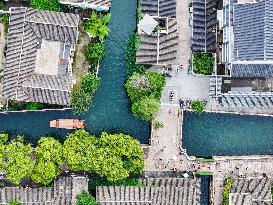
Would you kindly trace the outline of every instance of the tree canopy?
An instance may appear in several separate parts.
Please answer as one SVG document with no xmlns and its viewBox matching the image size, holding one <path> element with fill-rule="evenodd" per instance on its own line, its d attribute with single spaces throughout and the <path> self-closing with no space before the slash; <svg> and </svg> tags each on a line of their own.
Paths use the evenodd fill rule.
<svg viewBox="0 0 273 205">
<path fill-rule="evenodd" d="M 144 97 L 137 101 L 134 101 L 132 105 L 132 111 L 133 115 L 143 120 L 152 121 L 155 117 L 158 112 L 159 112 L 160 108 L 160 104 L 159 100 L 156 99 L 151 96 L 149 97 Z"/>
<path fill-rule="evenodd" d="M 42 10 L 57 11 L 61 11 L 61 6 L 59 2 L 59 0 L 30 0 L 30 7 L 34 8 L 35 9 Z"/>
<path fill-rule="evenodd" d="M 94 171 L 111 182 L 122 180 L 126 178 L 131 174 L 139 174 L 142 170 L 144 166 L 144 154 L 139 142 L 130 136 L 122 134 L 110 134 L 103 132 L 100 138 L 95 137 L 83 130 L 79 130 L 74 133 L 69 135 L 64 144 L 64 156 L 68 164 L 69 169 L 76 171 L 87 171 L 91 172 Z"/>
<path fill-rule="evenodd" d="M 128 135 L 122 134 L 110 134 L 103 132 L 99 138 L 95 137 L 84 130 L 78 130 L 73 133 L 69 134 L 63 145 L 57 140 L 51 137 L 42 137 L 38 142 L 36 149 L 34 151 L 30 144 L 25 144 L 22 137 L 20 137 L 7 143 L 7 135 L 0 134 L 0 150 L 1 170 L 5 170 L 7 173 L 7 179 L 19 185 L 21 178 L 31 178 L 36 182 L 46 185 L 49 185 L 61 172 L 61 168 L 64 163 L 66 163 L 69 170 L 76 171 L 96 172 L 101 177 L 112 183 L 122 182 L 132 174 L 138 174 L 143 170 L 144 164 L 144 153 L 139 141 Z"/>
<path fill-rule="evenodd" d="M 35 151 L 36 158 L 36 162 L 33 171 L 32 175 L 32 179 L 37 182 L 47 185 L 51 183 L 55 177 L 59 175 L 61 172 L 60 167 L 63 163 L 64 159 L 63 158 L 63 153 L 62 144 L 58 141 L 51 137 L 43 137 L 38 141 L 38 145 L 36 148 L 36 153 Z"/>
<path fill-rule="evenodd" d="M 85 31 L 95 37 L 98 37 L 101 42 L 108 34 L 109 32 L 107 25 L 109 23 L 111 15 L 110 13 L 104 16 L 99 16 L 96 12 L 92 12 L 92 13 L 89 20 L 85 23 L 84 28 L 85 26 Z"/>
<path fill-rule="evenodd" d="M 96 199 L 91 195 L 87 192 L 83 192 L 81 193 L 77 196 L 77 200 L 76 205 L 99 205 L 96 201 Z"/>
<path fill-rule="evenodd" d="M 165 85 L 165 77 L 157 72 L 146 72 L 141 74 L 139 73 L 134 73 L 130 76 L 125 85 L 129 97 L 130 97 L 132 104 L 131 108 L 133 115 L 141 119 L 149 121 L 153 120 L 157 112 L 159 111 L 161 94 L 163 89 Z"/>
<path fill-rule="evenodd" d="M 71 96 L 71 101 L 70 103 L 74 113 L 76 114 L 80 114 L 85 112 L 89 110 L 91 106 L 92 96 L 92 94 L 90 93 L 86 93 L 81 87 L 79 88 L 73 88 Z"/>
<path fill-rule="evenodd" d="M 34 166 L 34 160 L 31 159 L 31 154 L 33 150 L 32 149 L 31 144 L 25 144 L 23 138 L 24 137 L 19 137 L 16 139 L 11 141 L 6 147 L 6 160 L 4 163 L 5 170 L 7 171 L 7 178 L 16 184 L 19 184 L 21 179 L 30 177 Z"/>
<path fill-rule="evenodd" d="M 3 167 L 4 164 L 6 155 L 5 154 L 6 147 L 6 143 L 8 139 L 8 135 L 6 134 L 0 134 L 0 170 L 4 169 L 4 165 Z"/>
<path fill-rule="evenodd" d="M 97 66 L 98 61 L 101 61 L 104 57 L 105 49 L 105 45 L 101 43 L 96 43 L 90 42 L 85 49 L 84 54 L 85 54 L 85 58 L 88 60 L 91 65 L 96 66 Z"/>
<path fill-rule="evenodd" d="M 95 75 L 97 74 L 93 73 L 89 73 L 85 74 L 85 75 L 81 81 L 81 86 L 85 93 L 90 93 L 94 94 L 99 86 L 100 84 L 100 78 Z"/>
<path fill-rule="evenodd" d="M 67 163 L 70 170 L 79 171 L 79 170 L 84 171 L 89 171 L 93 170 L 94 157 L 96 150 L 96 148 L 97 138 L 91 135 L 87 132 L 84 130 L 77 130 L 75 133 L 69 134 L 67 138 L 64 143 L 63 148 L 64 157 Z"/>
</svg>

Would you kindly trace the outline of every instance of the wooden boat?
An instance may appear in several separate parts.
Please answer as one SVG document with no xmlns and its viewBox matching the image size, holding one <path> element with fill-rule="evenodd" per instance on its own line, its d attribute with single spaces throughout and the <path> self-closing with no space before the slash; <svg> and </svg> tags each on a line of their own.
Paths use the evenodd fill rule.
<svg viewBox="0 0 273 205">
<path fill-rule="evenodd" d="M 84 120 L 76 119 L 58 119 L 50 121 L 50 127 L 55 128 L 72 129 L 79 129 L 84 128 Z"/>
</svg>

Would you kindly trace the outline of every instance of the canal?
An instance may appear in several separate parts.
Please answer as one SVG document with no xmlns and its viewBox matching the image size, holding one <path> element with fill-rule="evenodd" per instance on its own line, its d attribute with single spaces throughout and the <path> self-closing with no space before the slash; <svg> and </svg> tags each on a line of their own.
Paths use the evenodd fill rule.
<svg viewBox="0 0 273 205">
<path fill-rule="evenodd" d="M 61 139 L 65 138 L 68 131 L 49 128 L 49 121 L 54 119 L 65 118 L 75 118 L 80 117 L 86 121 L 86 129 L 94 134 L 98 135 L 103 131 L 112 132 L 121 132 L 130 134 L 136 138 L 142 143 L 148 143 L 150 128 L 150 124 L 144 121 L 140 121 L 131 115 L 129 103 L 124 86 L 124 82 L 127 77 L 127 66 L 124 58 L 127 40 L 136 28 L 136 10 L 137 4 L 136 0 L 125 1 L 123 0 L 113 0 L 111 10 L 112 15 L 109 25 L 110 33 L 106 40 L 106 51 L 104 60 L 102 61 L 100 70 L 101 84 L 93 100 L 93 106 L 89 111 L 82 116 L 74 116 L 71 111 L 53 111 L 27 112 L 0 114 L 0 131 L 9 133 L 14 135 L 24 135 L 28 141 L 35 142 L 42 136 L 51 135 Z"/>
<path fill-rule="evenodd" d="M 257 116 L 217 113 L 209 113 L 197 114 L 190 112 L 185 112 L 182 131 L 183 134 L 182 139 L 182 147 L 187 150 L 188 155 L 193 156 L 204 156 L 204 157 L 224 155 L 262 155 L 273 154 L 273 118 L 271 117 Z"/>
</svg>

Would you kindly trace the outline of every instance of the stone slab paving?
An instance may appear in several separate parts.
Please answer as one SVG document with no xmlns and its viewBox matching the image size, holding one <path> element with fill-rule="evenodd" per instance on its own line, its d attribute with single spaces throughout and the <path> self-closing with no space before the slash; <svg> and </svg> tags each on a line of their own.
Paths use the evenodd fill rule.
<svg viewBox="0 0 273 205">
<path fill-rule="evenodd" d="M 148 155 L 146 156 L 145 163 L 145 171 L 178 171 L 193 172 L 197 171 L 204 172 L 214 172 L 213 181 L 213 188 L 211 197 L 212 197 L 214 205 L 222 205 L 223 188 L 224 180 L 227 176 L 247 178 L 252 177 L 262 177 L 263 173 L 269 177 L 273 177 L 272 167 L 273 167 L 273 156 L 224 156 L 214 157 L 215 162 L 201 162 L 195 161 L 195 157 L 187 156 L 186 150 L 183 150 L 182 137 L 182 131 L 181 127 L 182 123 L 183 115 L 182 111 L 177 107 L 169 105 L 162 105 L 160 112 L 156 118 L 156 120 L 163 123 L 164 127 L 157 129 L 152 129 L 151 138 Z"/>
<path fill-rule="evenodd" d="M 2 84 L 3 74 L 4 58 L 4 52 L 6 41 L 4 31 L 4 27 L 2 23 L 0 23 L 0 106 L 3 106 L 2 89 Z"/>
</svg>

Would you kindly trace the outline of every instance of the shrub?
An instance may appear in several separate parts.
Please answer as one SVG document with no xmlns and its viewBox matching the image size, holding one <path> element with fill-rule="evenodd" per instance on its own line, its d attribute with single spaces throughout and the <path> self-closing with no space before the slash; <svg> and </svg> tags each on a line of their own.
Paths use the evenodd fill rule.
<svg viewBox="0 0 273 205">
<path fill-rule="evenodd" d="M 21 205 L 21 203 L 17 201 L 11 201 L 10 200 L 9 205 Z"/>
<path fill-rule="evenodd" d="M 35 9 L 42 10 L 57 11 L 61 11 L 61 6 L 59 2 L 59 0 L 30 0 L 30 7 L 34 8 Z"/>
<path fill-rule="evenodd" d="M 229 195 L 231 191 L 231 189 L 234 185 L 234 183 L 230 177 L 227 177 L 225 180 L 224 190 L 223 195 L 223 205 L 229 205 Z"/>
<path fill-rule="evenodd" d="M 206 105 L 204 101 L 200 101 L 196 100 L 198 101 L 192 101 L 191 109 L 198 113 L 200 113 L 204 112 L 205 108 Z"/>
<path fill-rule="evenodd" d="M 100 83 L 100 78 L 95 75 L 97 74 L 93 73 L 89 73 L 85 75 L 81 82 L 81 86 L 83 90 L 85 93 L 89 93 L 94 94 L 96 91 Z"/>
<path fill-rule="evenodd" d="M 107 181 L 107 179 L 103 177 L 97 176 L 92 176 L 94 177 L 89 177 L 88 184 L 90 189 L 94 189 L 98 186 L 140 186 L 141 184 L 140 180 L 137 178 L 129 178 L 119 181 L 115 182 L 111 182 Z"/>
<path fill-rule="evenodd" d="M 126 51 L 125 58 L 127 62 L 127 65 L 129 69 L 129 73 L 131 74 L 135 72 L 140 73 L 144 73 L 145 69 L 144 65 L 142 65 L 136 64 L 136 52 L 140 45 L 140 38 L 135 34 L 131 36 L 130 37 L 127 43 L 127 47 Z"/>
<path fill-rule="evenodd" d="M 92 98 L 92 94 L 91 93 L 87 93 L 81 88 L 77 88 L 72 90 L 71 98 L 71 102 L 70 103 L 74 113 L 76 114 L 80 114 L 85 112 L 89 110 L 91 105 Z"/>
<path fill-rule="evenodd" d="M 31 103 L 27 103 L 25 106 L 25 109 L 30 110 L 38 110 L 43 108 L 43 104 L 38 102 L 29 102 Z"/>
<path fill-rule="evenodd" d="M 212 53 L 200 53 L 202 52 L 193 54 L 193 71 L 198 74 L 200 74 L 211 75 L 213 72 L 214 61 L 214 57 L 213 57 Z"/>
<path fill-rule="evenodd" d="M 104 57 L 105 49 L 105 45 L 101 43 L 89 43 L 85 50 L 85 56 L 89 63 L 95 67 L 97 67 L 98 62 L 102 60 Z"/>
<path fill-rule="evenodd" d="M 164 127 L 163 123 L 158 121 L 154 121 L 153 124 L 155 128 L 156 129 L 163 128 Z"/>
<path fill-rule="evenodd" d="M 100 17 L 96 12 L 92 12 L 91 17 L 90 15 L 90 20 L 87 21 L 84 26 L 86 32 L 95 37 L 98 37 L 101 42 L 108 34 L 109 32 L 107 25 L 109 23 L 111 15 L 110 13 L 104 16 Z"/>
<path fill-rule="evenodd" d="M 136 16 L 138 21 L 142 20 L 144 16 L 143 11 L 142 13 L 142 9 L 140 5 L 138 5 Z"/>
<path fill-rule="evenodd" d="M 132 111 L 133 115 L 143 120 L 150 121 L 152 121 L 153 120 L 160 109 L 160 104 L 159 100 L 156 99 L 151 96 L 149 97 L 144 97 L 142 98 L 138 101 L 133 102 L 132 107 Z"/>
<path fill-rule="evenodd" d="M 96 201 L 96 199 L 91 195 L 87 192 L 83 192 L 81 193 L 77 196 L 77 200 L 76 205 L 99 205 Z"/>
<path fill-rule="evenodd" d="M 6 13 L 5 13 L 1 15 L 1 22 L 2 22 L 4 26 L 4 31 L 6 35 L 8 33 L 9 23 L 10 14 Z"/>
<path fill-rule="evenodd" d="M 4 3 L 2 2 L 0 2 L 0 10 L 4 9 Z"/>
</svg>

